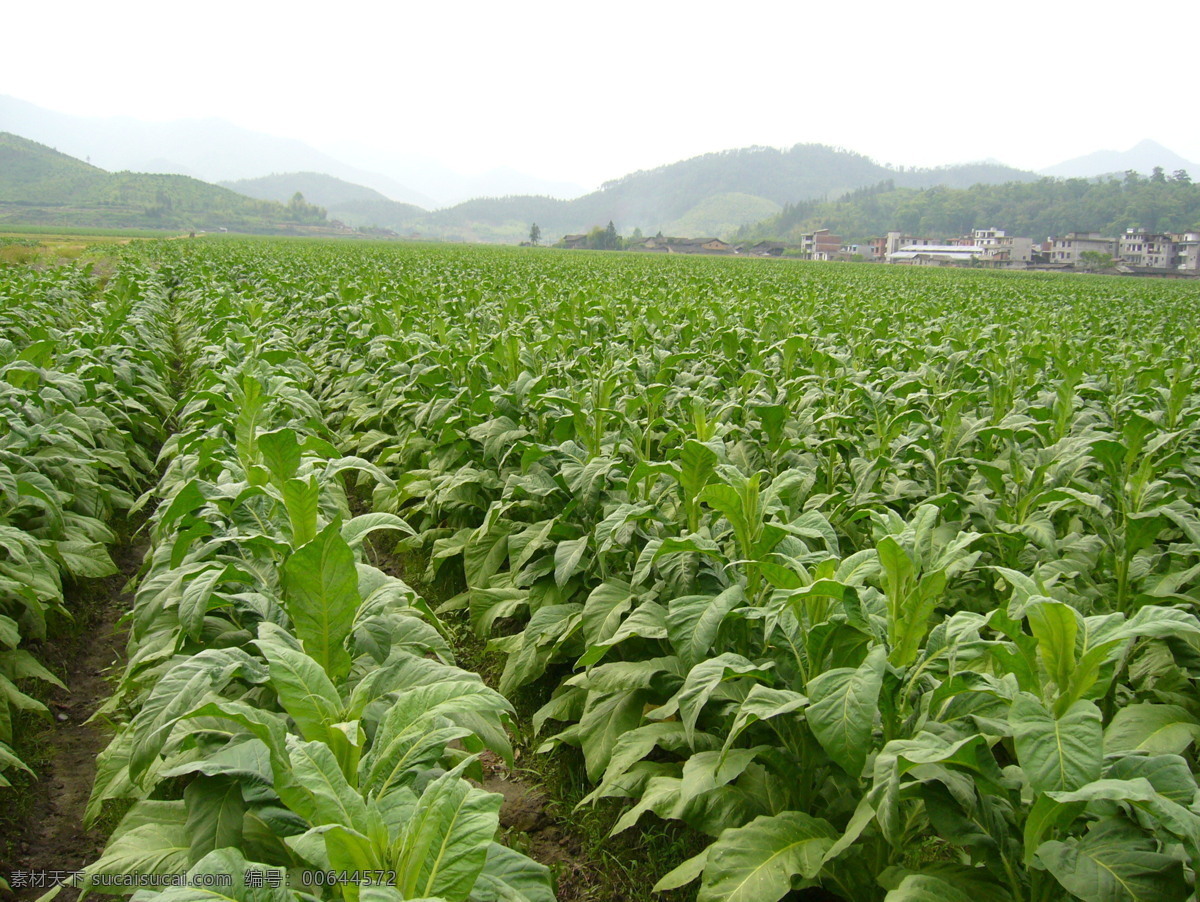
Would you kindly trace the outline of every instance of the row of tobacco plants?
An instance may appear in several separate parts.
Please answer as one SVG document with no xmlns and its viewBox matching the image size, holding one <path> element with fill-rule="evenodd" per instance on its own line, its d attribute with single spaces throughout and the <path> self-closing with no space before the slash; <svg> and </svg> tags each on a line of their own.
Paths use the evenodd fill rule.
<svg viewBox="0 0 1200 902">
<path fill-rule="evenodd" d="M 166 335 L 159 310 L 135 297 L 120 280 L 103 292 L 80 271 L 40 272 L 22 267 L 0 268 L 0 793 L 12 785 L 4 774 L 31 769 L 18 755 L 21 728 L 32 714 L 49 715 L 45 705 L 27 692 L 30 683 L 63 684 L 31 651 L 72 618 L 65 595 L 76 581 L 114 575 L 117 571 L 107 549 L 117 538 L 110 524 L 115 514 L 129 509 L 153 466 L 146 451 L 162 439 L 161 424 L 169 410 Z M 128 335 L 141 334 L 141 341 L 131 342 Z"/>
<path fill-rule="evenodd" d="M 129 292 L 151 308 L 168 312 L 182 392 L 158 460 L 160 479 L 133 507 L 156 504 L 147 524 L 151 546 L 140 572 L 129 624 L 128 659 L 114 694 L 96 715 L 115 725 L 115 736 L 100 757 L 87 822 L 113 811 L 124 811 L 101 856 L 73 880 L 84 894 L 140 892 L 139 898 L 336 899 L 367 902 L 420 899 L 543 902 L 555 898 L 547 868 L 495 842 L 501 798 L 473 785 L 483 750 L 512 759 L 505 727 L 512 707 L 501 695 L 456 666 L 437 618 L 409 586 L 362 561 L 363 540 L 380 529 L 412 533 L 401 518 L 385 512 L 351 516 L 347 486 L 392 486 L 391 480 L 367 461 L 338 453 L 310 389 L 319 382 L 299 344 L 251 297 L 222 297 L 191 290 L 168 272 L 128 262 L 123 271 Z"/>
<path fill-rule="evenodd" d="M 710 840 L 702 853 L 661 876 L 657 889 L 696 886 L 700 901 L 767 902 L 813 886 L 849 900 L 1185 899 L 1194 896 L 1200 849 L 1196 778 L 1200 674 L 1197 347 L 1200 301 L 1191 285 L 750 261 L 294 244 L 178 242 L 130 252 L 126 268 L 154 267 L 145 284 L 170 293 L 195 382 L 166 446 L 150 555 L 138 589 L 128 669 L 108 713 L 121 727 L 100 765 L 93 815 L 107 799 L 137 799 L 93 875 L 149 865 L 237 872 L 247 862 L 312 871 L 396 870 L 394 887 L 337 885 L 341 897 L 540 898 L 545 872 L 493 842 L 496 803 L 464 780 L 480 747 L 505 752 L 506 694 L 541 694 L 534 722 L 548 751 L 579 755 L 598 799 L 624 800 L 617 831 L 677 820 Z M 361 537 L 376 528 L 467 587 L 434 613 L 406 586 L 359 562 Z M 498 694 L 451 665 L 437 616 L 461 616 L 505 658 Z M 350 518 L 345 486 L 372 498 L 374 513 Z"/>
</svg>

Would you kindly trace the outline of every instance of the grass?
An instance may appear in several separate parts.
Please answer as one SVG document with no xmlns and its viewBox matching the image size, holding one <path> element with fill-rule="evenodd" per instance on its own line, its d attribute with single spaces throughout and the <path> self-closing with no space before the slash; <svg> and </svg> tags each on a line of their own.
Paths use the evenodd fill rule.
<svg viewBox="0 0 1200 902">
<path fill-rule="evenodd" d="M 127 244 L 134 239 L 117 235 L 101 236 L 91 236 L 74 234 L 61 234 L 34 236 L 27 234 L 0 234 L 0 265 L 23 266 L 39 266 L 64 265 L 84 258 L 98 262 L 111 259 L 116 248 Z"/>
<path fill-rule="evenodd" d="M 121 239 L 146 238 L 153 239 L 179 234 L 179 229 L 150 230 L 146 229 L 113 229 L 90 227 L 69 227 L 49 225 L 26 225 L 6 223 L 0 223 L 0 236 L 51 238 L 68 239 L 85 238 L 117 241 Z"/>
</svg>

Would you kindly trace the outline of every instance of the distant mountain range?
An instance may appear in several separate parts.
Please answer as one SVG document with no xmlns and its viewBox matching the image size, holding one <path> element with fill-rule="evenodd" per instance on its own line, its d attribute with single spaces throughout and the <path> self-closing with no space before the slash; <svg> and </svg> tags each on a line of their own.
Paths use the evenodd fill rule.
<svg viewBox="0 0 1200 902">
<path fill-rule="evenodd" d="M 739 229 L 784 214 L 788 208 L 827 201 L 887 184 L 893 190 L 966 187 L 1035 182 L 1040 176 L 992 161 L 927 169 L 886 167 L 854 151 L 803 143 L 787 149 L 754 147 L 711 153 L 615 179 L 592 192 L 502 168 L 478 177 L 463 176 L 407 151 L 374 154 L 346 144 L 333 156 L 298 141 L 260 134 L 217 119 L 154 123 L 122 118 L 87 118 L 53 112 L 13 98 L 0 97 L 0 128 L 85 159 L 112 184 L 106 169 L 157 170 L 195 178 L 186 192 L 182 182 L 160 183 L 184 195 L 199 197 L 196 179 L 212 180 L 246 198 L 282 205 L 293 214 L 305 209 L 290 202 L 298 192 L 306 202 L 326 208 L 329 217 L 353 227 L 372 226 L 426 239 L 513 243 L 527 237 L 532 222 L 540 226 L 544 241 L 611 223 L 624 235 L 634 231 L 691 237 L 727 236 Z M 1146 140 L 1126 153 L 1102 152 L 1051 167 L 1046 174 L 1094 176 L 1133 168 L 1148 173 L 1154 167 L 1200 170 L 1162 146 Z M 65 182 L 43 196 L 24 184 L 22 203 L 64 204 Z M 211 195 L 190 209 L 232 211 L 226 195 Z M 162 216 L 163 204 L 143 204 Z M 80 197 L 92 204 L 95 188 Z M 178 208 L 171 208 L 177 222 L 185 221 Z M 442 205 L 445 197 L 460 198 L 454 205 Z"/>
<path fill-rule="evenodd" d="M 1060 178 L 1084 177 L 1088 178 L 1121 173 L 1132 170 L 1148 176 L 1156 166 L 1162 167 L 1168 176 L 1179 170 L 1184 170 L 1194 177 L 1200 178 L 1200 163 L 1191 162 L 1158 143 L 1151 140 L 1143 140 L 1130 149 L 1122 152 L 1107 150 L 1099 151 L 1066 161 L 1041 170 L 1039 174 Z"/>
<path fill-rule="evenodd" d="M 602 189 L 568 201 L 545 196 L 479 197 L 432 213 L 377 197 L 368 199 L 354 194 L 353 186 L 315 178 L 311 172 L 224 183 L 229 187 L 252 196 L 283 201 L 299 190 L 307 200 L 326 205 L 331 215 L 351 225 L 376 225 L 404 234 L 451 240 L 514 242 L 526 236 L 535 221 L 547 238 L 584 231 L 611 221 L 625 235 L 638 228 L 645 233 L 696 236 L 728 234 L 739 227 L 777 214 L 785 204 L 840 194 L 887 180 L 909 187 L 947 186 L 962 187 L 981 182 L 990 184 L 1037 179 L 1035 174 L 989 163 L 919 170 L 892 170 L 858 154 L 821 145 L 798 145 L 787 150 L 757 147 L 708 154 L 647 171 L 639 171 L 605 184 Z"/>
<path fill-rule="evenodd" d="M 392 200 L 371 188 L 347 182 L 322 173 L 298 172 L 220 183 L 224 187 L 249 197 L 287 204 L 298 191 L 307 202 L 325 207 L 330 219 L 337 220 L 352 227 L 377 226 L 390 229 L 410 227 L 430 214 L 421 207 Z"/>
<path fill-rule="evenodd" d="M 487 227 L 515 234 L 521 223 L 537 222 L 546 236 L 581 232 L 610 221 L 625 235 L 638 228 L 644 233 L 697 237 L 728 234 L 744 224 L 757 222 L 790 203 L 835 196 L 886 180 L 915 187 L 1032 180 L 1036 175 L 1007 167 L 985 164 L 903 171 L 882 166 L 862 155 L 821 145 L 807 144 L 785 149 L 754 147 L 708 154 L 650 170 L 639 171 L 605 184 L 598 191 L 570 201 L 533 198 L 478 199 L 435 214 L 424 224 L 445 230 Z"/>
<path fill-rule="evenodd" d="M 477 176 L 465 176 L 417 155 L 379 154 L 345 145 L 335 156 L 316 149 L 301 141 L 258 133 L 218 119 L 149 122 L 125 117 L 84 117 L 57 112 L 8 96 L 0 96 L 0 130 L 24 136 L 106 169 L 182 174 L 213 182 L 255 178 L 274 173 L 319 172 L 374 189 L 388 199 L 430 209 L 455 203 L 474 196 L 537 192 L 572 198 L 585 192 L 580 186 L 553 181 L 502 168 Z"/>
<path fill-rule="evenodd" d="M 187 176 L 171 174 L 112 173 L 22 137 L 0 131 L 0 223 L 78 227 L 189 229 L 231 229 L 250 232 L 305 233 L 315 228 L 327 231 L 324 211 L 315 206 L 299 203 L 286 205 L 252 198 Z"/>
</svg>

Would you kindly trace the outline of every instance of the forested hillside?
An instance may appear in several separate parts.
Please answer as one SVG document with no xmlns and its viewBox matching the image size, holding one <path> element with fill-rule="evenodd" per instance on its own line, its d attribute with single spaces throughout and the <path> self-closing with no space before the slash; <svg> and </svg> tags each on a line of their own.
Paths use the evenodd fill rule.
<svg viewBox="0 0 1200 902">
<path fill-rule="evenodd" d="M 0 132 L 0 222 L 28 224 L 120 228 L 230 228 L 248 231 L 278 231 L 300 226 L 325 224 L 324 209 L 302 202 L 283 204 L 255 199 L 186 176 L 124 172 L 110 173 L 38 143 L 10 134 Z"/>
<path fill-rule="evenodd" d="M 963 235 L 973 228 L 995 227 L 1040 240 L 1072 231 L 1095 231 L 1113 235 L 1135 226 L 1154 231 L 1180 231 L 1200 225 L 1200 189 L 1183 169 L 1169 175 L 1159 170 L 1147 178 L 1131 172 L 1123 177 L 1098 180 L 1044 178 L 1035 182 L 998 185 L 975 185 L 965 189 L 935 187 L 919 190 L 898 187 L 891 181 L 849 193 L 833 202 L 810 201 L 790 204 L 777 216 L 741 230 L 737 236 L 743 240 L 766 238 L 787 240 L 817 228 L 827 228 L 847 239 L 862 240 L 893 230 L 930 237 Z"/>
</svg>

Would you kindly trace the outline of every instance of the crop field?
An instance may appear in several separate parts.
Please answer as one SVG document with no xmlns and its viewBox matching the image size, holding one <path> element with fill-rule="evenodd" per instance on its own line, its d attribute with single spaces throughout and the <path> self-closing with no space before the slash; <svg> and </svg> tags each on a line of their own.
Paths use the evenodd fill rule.
<svg viewBox="0 0 1200 902">
<path fill-rule="evenodd" d="M 137 578 L 125 660 L 95 721 L 111 725 L 85 818 L 114 821 L 105 852 L 78 878 L 88 892 L 156 899 L 549 902 L 569 890 L 563 874 L 499 839 L 500 796 L 480 788 L 484 761 L 512 761 L 514 729 L 535 734 L 537 753 L 575 760 L 589 785 L 581 807 L 615 806 L 614 833 L 680 830 L 700 854 L 665 864 L 645 898 L 767 902 L 783 899 L 907 902 L 1194 900 L 1200 861 L 1200 619 L 1200 287 L 1190 283 L 729 259 L 230 240 L 130 244 L 103 285 L 76 268 L 0 268 L 0 390 L 6 427 L 1 438 L 0 769 L 22 770 L 15 733 L 42 707 L 30 685 L 59 679 L 37 661 L 37 644 L 65 610 L 64 585 L 110 574 L 113 512 L 145 517 L 150 547 Z M 383 566 L 386 553 L 420 563 L 423 584 L 455 587 L 428 598 Z M 468 629 L 500 664 L 487 680 L 458 663 Z M 186 875 L 189 886 L 152 885 L 152 875 Z"/>
</svg>

